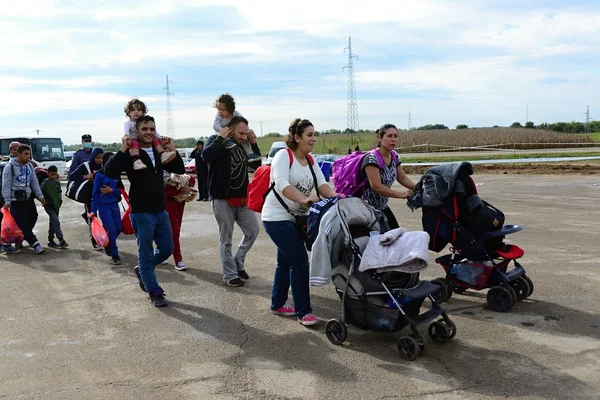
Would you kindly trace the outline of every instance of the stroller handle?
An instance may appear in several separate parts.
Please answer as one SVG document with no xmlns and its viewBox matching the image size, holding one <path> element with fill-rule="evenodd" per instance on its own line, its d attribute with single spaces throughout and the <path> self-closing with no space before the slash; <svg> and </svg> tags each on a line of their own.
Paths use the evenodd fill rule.
<svg viewBox="0 0 600 400">
<path fill-rule="evenodd" d="M 484 241 L 488 239 L 493 237 L 504 236 L 506 235 L 515 233 L 520 231 L 523 230 L 523 227 L 519 225 L 504 225 L 501 229 L 496 231 L 492 231 L 487 233 L 481 237 L 480 241 Z"/>
</svg>

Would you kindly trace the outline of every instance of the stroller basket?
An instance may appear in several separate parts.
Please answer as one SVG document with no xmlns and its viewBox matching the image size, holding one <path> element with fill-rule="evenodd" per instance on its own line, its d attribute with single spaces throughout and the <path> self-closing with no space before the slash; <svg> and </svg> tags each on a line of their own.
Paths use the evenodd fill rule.
<svg viewBox="0 0 600 400">
<path fill-rule="evenodd" d="M 382 332 L 395 332 L 400 330 L 406 326 L 401 317 L 400 310 L 394 306 L 387 306 L 387 295 L 383 296 L 378 295 L 374 296 L 363 296 L 360 298 L 352 298 L 347 296 L 345 300 L 345 320 L 360 329 L 364 330 L 369 329 Z M 418 316 L 424 297 L 417 299 L 411 299 L 402 305 L 404 312 L 410 317 L 414 318 Z M 338 290 L 338 294 L 342 299 L 343 293 Z"/>
</svg>

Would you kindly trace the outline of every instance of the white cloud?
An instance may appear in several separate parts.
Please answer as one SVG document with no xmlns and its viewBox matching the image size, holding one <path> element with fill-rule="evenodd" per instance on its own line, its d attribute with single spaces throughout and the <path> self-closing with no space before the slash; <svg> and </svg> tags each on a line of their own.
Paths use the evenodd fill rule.
<svg viewBox="0 0 600 400">
<path fill-rule="evenodd" d="M 5 75 L 0 75 L 0 81 L 4 82 L 3 87 L 6 90 L 28 88 L 36 88 L 40 86 L 48 86 L 55 88 L 63 88 L 68 89 L 101 87 L 110 84 L 121 84 L 127 82 L 126 79 L 113 76 L 90 76 L 66 79 L 41 79 L 23 76 Z"/>
<path fill-rule="evenodd" d="M 177 136 L 200 136 L 210 133 L 214 110 L 210 107 L 214 94 L 205 95 L 203 82 L 222 81 L 223 91 L 231 87 L 220 68 L 235 65 L 248 79 L 236 89 L 255 94 L 251 96 L 236 96 L 242 111 L 252 122 L 263 121 L 263 132 L 276 131 L 284 133 L 290 120 L 298 115 L 312 119 L 318 129 L 345 128 L 346 111 L 344 63 L 343 48 L 350 33 L 360 58 L 356 72 L 361 127 L 375 127 L 386 121 L 405 121 L 409 109 L 415 114 L 414 125 L 432 123 L 502 124 L 505 117 L 517 121 L 526 103 L 544 119 L 577 119 L 582 114 L 571 110 L 577 104 L 587 104 L 600 87 L 593 60 L 600 47 L 600 12 L 593 6 L 556 9 L 502 9 L 503 3 L 381 0 L 377 4 L 356 0 L 306 1 L 296 3 L 261 0 L 131 0 L 126 4 L 118 0 L 108 0 L 81 5 L 48 0 L 24 0 L 17 3 L 0 0 L 0 52 L 2 59 L 0 78 L 5 83 L 0 105 L 3 127 L 10 123 L 12 115 L 20 119 L 32 109 L 40 110 L 35 119 L 36 127 L 63 133 L 75 144 L 85 128 L 104 141 L 114 141 L 120 130 L 122 105 L 130 98 L 122 93 L 138 93 L 142 84 L 156 85 L 157 91 L 164 85 L 141 72 L 134 82 L 122 77 L 148 64 L 197 89 L 197 95 L 177 96 L 173 104 Z M 176 18 L 185 6 L 198 7 L 198 12 L 215 12 L 211 7 L 229 7 L 239 25 L 233 28 L 224 21 L 222 30 L 209 26 L 190 27 L 190 20 L 180 26 Z M 160 128 L 164 130 L 164 96 L 144 96 Z M 160 17 L 169 30 L 146 26 L 131 28 L 132 9 L 140 19 Z M 214 73 L 195 74 L 196 65 L 213 65 Z M 255 77 L 244 66 L 259 63 L 264 72 Z M 66 122 L 54 123 L 52 112 L 73 115 Z M 339 60 L 339 75 L 325 66 Z M 575 64 L 570 57 L 590 57 L 586 63 Z M 369 100 L 374 93 L 382 93 L 387 99 Z M 115 109 L 115 117 L 97 118 Z M 178 69 L 179 78 L 171 75 L 171 69 Z M 147 46 L 148 52 L 139 52 L 140 45 Z M 279 71 L 280 64 L 294 65 Z"/>
</svg>

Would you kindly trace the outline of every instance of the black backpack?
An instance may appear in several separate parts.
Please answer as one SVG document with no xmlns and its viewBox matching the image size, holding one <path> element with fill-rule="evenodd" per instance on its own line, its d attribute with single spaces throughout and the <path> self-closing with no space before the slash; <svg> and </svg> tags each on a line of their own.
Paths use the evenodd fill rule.
<svg viewBox="0 0 600 400">
<path fill-rule="evenodd" d="M 503 226 L 505 221 L 505 214 L 501 211 L 484 200 L 480 199 L 478 195 L 472 195 L 467 200 L 467 211 L 460 214 L 459 219 L 459 223 L 465 228 L 477 239 L 489 232 L 500 230 Z M 492 238 L 485 243 L 485 249 L 492 250 L 497 248 L 502 244 L 503 236 Z"/>
</svg>

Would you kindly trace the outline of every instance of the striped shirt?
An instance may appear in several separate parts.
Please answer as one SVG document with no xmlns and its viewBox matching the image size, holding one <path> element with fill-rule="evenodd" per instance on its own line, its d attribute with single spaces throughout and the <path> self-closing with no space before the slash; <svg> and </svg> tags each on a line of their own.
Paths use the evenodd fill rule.
<svg viewBox="0 0 600 400">
<path fill-rule="evenodd" d="M 221 129 L 227 126 L 231 121 L 231 119 L 225 118 L 223 118 L 217 113 L 214 121 L 213 128 L 217 134 L 219 133 Z M 233 117 L 243 117 L 241 113 L 237 111 L 233 111 Z"/>
</svg>

